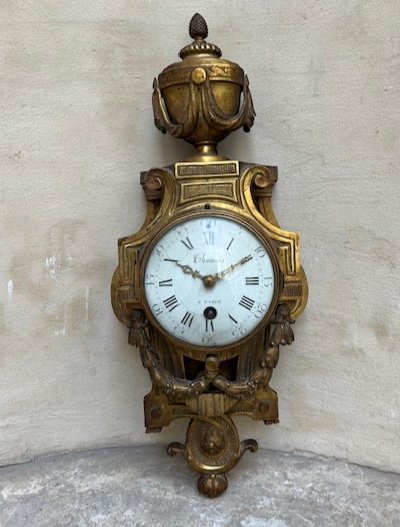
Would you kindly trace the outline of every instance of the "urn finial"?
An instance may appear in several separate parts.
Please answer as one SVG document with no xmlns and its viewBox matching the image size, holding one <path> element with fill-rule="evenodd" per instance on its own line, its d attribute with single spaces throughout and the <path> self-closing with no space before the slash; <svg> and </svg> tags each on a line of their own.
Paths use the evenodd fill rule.
<svg viewBox="0 0 400 527">
<path fill-rule="evenodd" d="M 189 25 L 189 34 L 194 40 L 207 38 L 208 34 L 208 28 L 205 19 L 199 13 L 195 13 L 192 18 Z"/>
<path fill-rule="evenodd" d="M 189 34 L 194 40 L 180 51 L 181 61 L 166 67 L 154 81 L 153 106 L 155 125 L 164 133 L 168 132 L 175 137 L 181 138 L 195 146 L 201 156 L 216 156 L 216 145 L 233 131 L 242 128 L 247 132 L 253 124 L 255 113 L 250 92 L 248 79 L 239 65 L 221 57 L 222 53 L 219 47 L 204 40 L 209 35 L 205 19 L 197 12 L 192 18 L 189 25 Z"/>
</svg>

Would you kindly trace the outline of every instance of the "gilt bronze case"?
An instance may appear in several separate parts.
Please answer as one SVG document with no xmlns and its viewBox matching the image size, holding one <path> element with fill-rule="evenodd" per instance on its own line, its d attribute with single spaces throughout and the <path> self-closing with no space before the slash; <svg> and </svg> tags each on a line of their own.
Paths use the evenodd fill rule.
<svg viewBox="0 0 400 527">
<path fill-rule="evenodd" d="M 227 487 L 226 473 L 235 466 L 244 452 L 257 450 L 257 442 L 251 439 L 240 441 L 233 418 L 239 414 L 269 424 L 278 422 L 278 396 L 270 386 L 271 375 L 279 359 L 279 346 L 293 343 L 294 336 L 291 326 L 306 306 L 308 291 L 306 278 L 300 263 L 298 234 L 281 229 L 275 217 L 271 202 L 272 189 L 277 181 L 277 167 L 247 163 L 218 155 L 217 144 L 231 132 L 240 128 L 250 132 L 255 116 L 248 79 L 239 65 L 221 58 L 221 49 L 206 41 L 208 30 L 203 18 L 197 13 L 190 22 L 189 32 L 193 42 L 182 49 L 180 55 L 182 60 L 165 68 L 153 83 L 153 111 L 157 128 L 194 145 L 196 153 L 188 159 L 163 168 L 154 168 L 141 173 L 141 183 L 147 203 L 147 214 L 142 227 L 136 234 L 119 239 L 119 262 L 112 281 L 112 305 L 117 318 L 129 328 L 129 342 L 140 350 L 141 359 L 151 378 L 152 388 L 144 400 L 146 432 L 159 432 L 177 418 L 189 418 L 189 424 L 185 443 L 171 443 L 166 450 L 170 456 L 180 453 L 199 474 L 198 487 L 200 492 L 210 497 L 220 495 Z M 145 288 L 146 264 L 160 237 L 180 222 L 202 217 L 229 218 L 259 238 L 270 256 L 274 279 L 274 293 L 257 327 L 232 344 L 217 346 L 186 343 L 157 322 L 147 301 Z M 242 259 L 222 272 L 202 275 L 198 270 L 174 260 L 194 280 L 200 278 L 205 287 L 212 288 L 221 276 L 246 260 Z M 243 306 L 250 311 L 258 309 L 249 302 Z M 238 280 L 236 288 L 243 287 Z"/>
</svg>

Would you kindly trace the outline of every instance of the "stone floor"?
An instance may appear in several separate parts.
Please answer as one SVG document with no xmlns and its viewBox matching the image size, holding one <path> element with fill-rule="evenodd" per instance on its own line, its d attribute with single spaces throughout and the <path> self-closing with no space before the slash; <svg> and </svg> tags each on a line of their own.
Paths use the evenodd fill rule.
<svg viewBox="0 0 400 527">
<path fill-rule="evenodd" d="M 213 527 L 332 527 L 400 527 L 400 475 L 385 473 L 335 460 L 263 450 L 254 455 L 247 453 L 236 468 L 229 474 L 229 487 L 223 496 L 212 500 L 199 495 L 196 488 L 197 477 L 182 458 L 169 458 L 160 446 L 107 449 L 41 458 L 29 463 L 0 468 L 0 527 L 86 527 L 90 526 L 111 527 L 158 527 L 202 526 Z"/>
</svg>

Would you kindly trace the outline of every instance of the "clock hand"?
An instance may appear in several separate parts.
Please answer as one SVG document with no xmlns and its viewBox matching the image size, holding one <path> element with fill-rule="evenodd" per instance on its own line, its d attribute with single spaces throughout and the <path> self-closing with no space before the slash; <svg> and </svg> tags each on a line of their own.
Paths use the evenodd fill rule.
<svg viewBox="0 0 400 527">
<path fill-rule="evenodd" d="M 253 258 L 250 254 L 242 258 L 237 262 L 236 263 L 231 265 L 227 268 L 224 270 L 213 275 L 217 281 L 221 279 L 227 274 L 232 271 L 237 267 L 240 265 L 242 265 L 252 259 Z"/>
<path fill-rule="evenodd" d="M 204 276 L 197 271 L 198 270 L 193 270 L 189 265 L 185 265 L 178 263 L 180 262 L 175 262 L 177 266 L 181 268 L 185 274 L 189 274 L 194 278 L 200 278 L 203 282 L 204 286 L 207 288 L 212 288 L 215 284 L 217 280 L 217 279 L 216 275 L 206 275 Z"/>
<path fill-rule="evenodd" d="M 203 279 L 205 277 L 198 272 L 200 271 L 194 270 L 188 265 L 184 265 L 179 263 L 180 262 L 175 262 L 177 266 L 181 268 L 185 274 L 189 274 L 193 276 L 191 277 Z"/>
<path fill-rule="evenodd" d="M 189 274 L 194 278 L 200 278 L 203 282 L 204 286 L 207 288 L 212 288 L 215 284 L 218 278 L 217 275 L 203 275 L 198 271 L 193 269 L 188 265 L 184 265 L 178 262 L 175 262 L 178 267 L 180 267 L 185 274 Z"/>
<path fill-rule="evenodd" d="M 180 267 L 185 274 L 189 274 L 195 278 L 200 278 L 206 288 L 210 288 L 214 286 L 217 281 L 221 279 L 227 274 L 233 270 L 240 265 L 242 265 L 253 258 L 250 254 L 249 254 L 227 268 L 221 272 L 216 273 L 212 275 L 203 275 L 199 273 L 199 271 L 193 269 L 188 265 L 184 265 L 178 262 L 175 262 L 178 267 Z"/>
</svg>

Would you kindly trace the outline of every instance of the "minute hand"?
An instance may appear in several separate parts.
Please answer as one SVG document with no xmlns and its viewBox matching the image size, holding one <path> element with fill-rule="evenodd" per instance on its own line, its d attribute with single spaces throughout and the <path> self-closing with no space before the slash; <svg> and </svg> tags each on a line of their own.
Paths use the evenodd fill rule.
<svg viewBox="0 0 400 527">
<path fill-rule="evenodd" d="M 253 258 L 250 254 L 244 257 L 234 264 L 230 265 L 229 267 L 222 271 L 214 275 L 217 280 L 221 279 L 227 274 L 232 271 L 237 267 L 251 260 Z"/>
</svg>

